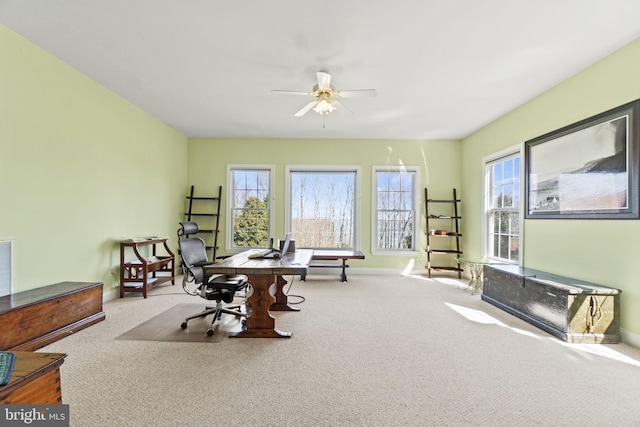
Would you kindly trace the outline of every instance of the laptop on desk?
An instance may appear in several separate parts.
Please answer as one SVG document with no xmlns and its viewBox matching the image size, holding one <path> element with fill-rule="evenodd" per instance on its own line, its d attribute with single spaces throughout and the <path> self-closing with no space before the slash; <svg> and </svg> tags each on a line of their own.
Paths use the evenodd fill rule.
<svg viewBox="0 0 640 427">
<path fill-rule="evenodd" d="M 291 232 L 286 233 L 284 244 L 281 251 L 273 247 L 273 238 L 270 239 L 270 244 L 268 249 L 249 255 L 249 259 L 277 259 L 287 254 L 289 247 L 291 239 Z"/>
</svg>

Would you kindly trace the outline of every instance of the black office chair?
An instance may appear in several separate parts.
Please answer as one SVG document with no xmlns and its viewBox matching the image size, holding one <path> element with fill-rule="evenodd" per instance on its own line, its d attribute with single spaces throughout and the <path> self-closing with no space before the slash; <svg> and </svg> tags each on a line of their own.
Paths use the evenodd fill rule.
<svg viewBox="0 0 640 427">
<path fill-rule="evenodd" d="M 246 290 L 248 285 L 247 276 L 241 275 L 209 275 L 204 272 L 204 267 L 215 263 L 215 261 L 208 261 L 205 243 L 200 237 L 188 237 L 199 232 L 199 225 L 194 222 L 180 222 L 180 228 L 177 234 L 183 274 L 183 290 L 192 295 L 197 295 L 205 299 L 216 301 L 216 307 L 206 307 L 202 312 L 186 317 L 181 325 L 182 329 L 186 329 L 190 320 L 207 316 L 213 314 L 211 325 L 207 332 L 207 336 L 212 336 L 215 321 L 221 318 L 223 313 L 246 318 L 247 314 L 241 310 L 244 305 L 223 305 L 223 302 L 228 304 L 233 301 L 236 292 Z"/>
</svg>

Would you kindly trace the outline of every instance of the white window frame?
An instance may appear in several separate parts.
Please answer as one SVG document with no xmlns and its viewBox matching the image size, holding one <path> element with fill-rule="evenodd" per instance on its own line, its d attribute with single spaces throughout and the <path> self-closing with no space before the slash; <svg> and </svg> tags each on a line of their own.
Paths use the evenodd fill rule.
<svg viewBox="0 0 640 427">
<path fill-rule="evenodd" d="M 233 226 L 233 216 L 232 212 L 233 204 L 234 185 L 233 172 L 237 170 L 269 171 L 269 235 L 274 237 L 275 187 L 275 166 L 262 164 L 227 164 L 227 179 L 226 216 L 226 226 L 225 249 L 227 253 L 239 253 L 251 248 L 247 247 L 235 247 L 233 244 L 233 237 L 234 233 Z"/>
<path fill-rule="evenodd" d="M 353 235 L 354 250 L 359 250 L 360 246 L 362 225 L 360 217 L 361 207 L 361 167 L 357 165 L 285 165 L 285 172 L 286 176 L 285 181 L 285 221 L 286 231 L 292 230 L 291 206 L 291 172 L 355 172 L 354 207 L 354 237 Z"/>
<path fill-rule="evenodd" d="M 14 257 L 14 241 L 11 239 L 0 239 L 0 296 L 10 295 L 14 293 L 14 288 L 13 275 L 14 267 L 13 263 Z"/>
<path fill-rule="evenodd" d="M 520 157 L 520 196 L 519 219 L 520 226 L 519 233 L 519 243 L 517 264 L 522 266 L 524 242 L 524 199 L 525 195 L 524 188 L 524 144 L 518 144 L 487 156 L 483 157 L 483 172 L 484 176 L 483 183 L 483 205 L 482 228 L 482 239 L 483 257 L 489 259 L 497 260 L 503 262 L 508 262 L 507 260 L 493 256 L 490 252 L 491 243 L 489 239 L 490 208 L 492 204 L 491 195 L 491 190 L 492 186 L 491 179 L 490 165 L 498 161 L 505 160 L 516 157 Z M 513 259 L 512 263 L 517 263 Z"/>
<path fill-rule="evenodd" d="M 419 230 L 420 226 L 417 220 L 420 216 L 419 192 L 420 176 L 420 166 L 395 165 L 372 165 L 372 189 L 371 234 L 371 250 L 372 254 L 377 255 L 404 256 L 415 256 L 418 252 Z M 413 223 L 413 231 L 412 242 L 413 248 L 409 249 L 381 249 L 377 248 L 377 209 L 378 203 L 377 176 L 377 172 L 406 173 L 414 174 L 413 193 L 412 198 L 414 214 Z"/>
</svg>

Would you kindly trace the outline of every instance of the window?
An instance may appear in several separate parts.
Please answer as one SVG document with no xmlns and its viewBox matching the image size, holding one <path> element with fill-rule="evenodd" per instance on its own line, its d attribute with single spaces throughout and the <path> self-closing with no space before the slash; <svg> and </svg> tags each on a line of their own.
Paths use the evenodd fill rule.
<svg viewBox="0 0 640 427">
<path fill-rule="evenodd" d="M 0 240 L 0 296 L 5 296 L 11 294 L 13 290 L 12 281 L 12 272 L 13 268 L 12 264 L 13 254 L 13 240 Z"/>
<path fill-rule="evenodd" d="M 228 167 L 228 179 L 229 197 L 227 198 L 229 207 L 228 211 L 227 228 L 232 233 L 227 233 L 227 249 L 232 250 L 241 248 L 262 247 L 267 247 L 269 239 L 272 235 L 272 183 L 273 167 L 265 166 L 254 166 L 241 165 Z"/>
<path fill-rule="evenodd" d="M 520 151 L 505 155 L 485 163 L 486 179 L 485 189 L 486 203 L 486 215 L 485 234 L 486 238 L 485 257 L 493 258 L 516 263 L 520 263 L 521 241 L 520 213 L 521 195 L 520 176 L 521 172 Z"/>
<path fill-rule="evenodd" d="M 375 208 L 374 215 L 374 232 L 373 251 L 411 251 L 415 249 L 415 224 L 417 200 L 416 188 L 418 169 L 406 167 L 401 169 L 397 168 L 374 167 L 375 187 L 373 198 Z"/>
<path fill-rule="evenodd" d="M 358 224 L 357 219 L 359 187 L 359 168 L 354 166 L 342 167 L 298 167 L 288 166 L 287 170 L 289 178 L 287 184 L 287 224 L 290 228 L 297 247 L 318 248 L 346 248 L 353 249 L 357 248 L 357 236 Z"/>
</svg>

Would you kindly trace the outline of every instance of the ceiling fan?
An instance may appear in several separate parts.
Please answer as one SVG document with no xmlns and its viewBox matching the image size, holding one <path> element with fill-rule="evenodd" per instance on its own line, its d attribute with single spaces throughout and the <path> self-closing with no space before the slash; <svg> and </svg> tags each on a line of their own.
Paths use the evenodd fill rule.
<svg viewBox="0 0 640 427">
<path fill-rule="evenodd" d="M 316 73 L 317 75 L 317 84 L 313 88 L 311 92 L 304 92 L 281 90 L 272 90 L 272 93 L 313 96 L 314 100 L 305 105 L 305 106 L 293 115 L 297 117 L 302 116 L 311 110 L 323 115 L 329 114 L 335 110 L 337 106 L 345 106 L 339 102 L 338 98 L 376 96 L 378 92 L 374 89 L 365 89 L 338 91 L 331 84 L 331 75 L 326 72 L 320 71 Z M 351 111 L 346 107 L 347 110 Z"/>
</svg>

